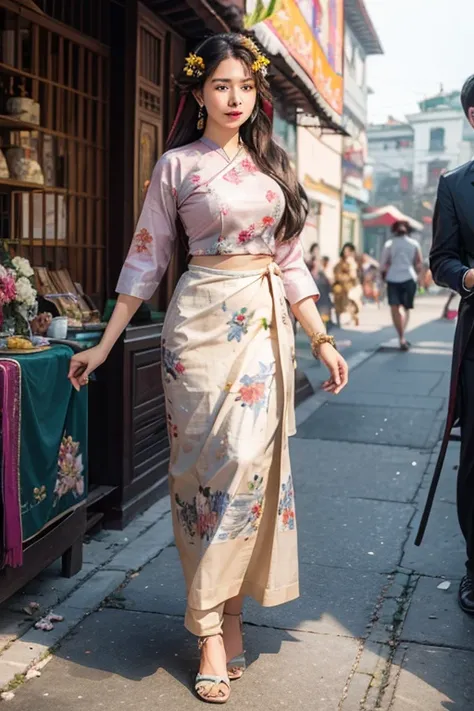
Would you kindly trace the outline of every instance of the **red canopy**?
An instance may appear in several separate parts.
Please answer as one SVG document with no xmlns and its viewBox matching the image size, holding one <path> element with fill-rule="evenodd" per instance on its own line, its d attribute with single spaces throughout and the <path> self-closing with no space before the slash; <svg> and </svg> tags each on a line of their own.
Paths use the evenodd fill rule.
<svg viewBox="0 0 474 711">
<path fill-rule="evenodd" d="M 364 227 L 391 227 L 396 221 L 406 221 L 414 230 L 419 231 L 423 230 L 423 225 L 417 221 L 401 212 L 398 208 L 392 205 L 387 205 L 373 210 L 369 212 L 365 212 L 363 216 L 363 223 Z"/>
</svg>

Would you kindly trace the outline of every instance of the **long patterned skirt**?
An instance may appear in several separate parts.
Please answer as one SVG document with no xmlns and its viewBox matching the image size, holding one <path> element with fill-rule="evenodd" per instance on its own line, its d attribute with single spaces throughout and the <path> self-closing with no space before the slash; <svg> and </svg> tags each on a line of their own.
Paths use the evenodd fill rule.
<svg viewBox="0 0 474 711">
<path fill-rule="evenodd" d="M 171 452 L 169 477 L 175 539 L 182 563 L 187 589 L 189 607 L 195 610 L 208 610 L 239 594 L 251 596 L 266 607 L 276 605 L 299 597 L 296 523 L 293 486 L 288 449 L 288 436 L 294 433 L 294 337 L 278 266 L 272 262 L 266 270 L 237 272 L 193 266 L 181 277 L 168 310 L 163 331 L 163 371 Z"/>
</svg>

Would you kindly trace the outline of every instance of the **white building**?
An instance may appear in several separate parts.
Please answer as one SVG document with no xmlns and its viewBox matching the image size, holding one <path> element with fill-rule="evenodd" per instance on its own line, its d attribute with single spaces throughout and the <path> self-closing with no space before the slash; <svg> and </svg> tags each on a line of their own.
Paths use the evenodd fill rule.
<svg viewBox="0 0 474 711">
<path fill-rule="evenodd" d="M 463 140 L 461 154 L 461 165 L 469 161 L 474 159 L 474 128 L 470 124 L 466 118 L 464 122 L 463 133 Z"/>
<path fill-rule="evenodd" d="M 371 179 L 371 188 L 370 201 L 373 206 L 381 206 L 387 204 L 393 204 L 403 211 L 408 210 L 412 195 L 413 185 L 414 155 L 414 129 L 410 124 L 399 121 L 390 116 L 385 124 L 369 125 L 367 133 L 369 154 L 368 163 L 370 167 Z"/>
<path fill-rule="evenodd" d="M 460 101 L 460 93 L 456 91 L 448 94 L 443 93 L 420 102 L 420 111 L 407 117 L 414 130 L 414 147 L 413 180 L 415 194 L 434 195 L 441 174 L 461 164 L 469 158 L 466 143 L 463 137 L 465 118 Z"/>
<path fill-rule="evenodd" d="M 431 224 L 438 182 L 442 174 L 471 159 L 474 152 L 474 129 L 472 132 L 462 110 L 459 91 L 445 93 L 441 91 L 438 95 L 430 97 L 419 103 L 419 112 L 406 116 L 406 122 L 402 123 L 390 117 L 386 124 L 372 125 L 368 129 L 369 157 L 372 173 L 372 187 L 370 202 L 371 206 L 394 205 L 426 226 L 419 237 L 426 253 L 429 249 L 431 238 Z"/>
</svg>

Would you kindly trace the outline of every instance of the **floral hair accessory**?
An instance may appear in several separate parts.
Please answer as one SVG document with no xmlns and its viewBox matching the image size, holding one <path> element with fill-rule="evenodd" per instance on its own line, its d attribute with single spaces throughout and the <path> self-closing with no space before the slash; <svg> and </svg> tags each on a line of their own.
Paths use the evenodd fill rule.
<svg viewBox="0 0 474 711">
<path fill-rule="evenodd" d="M 252 65 L 252 70 L 255 72 L 261 72 L 263 76 L 266 76 L 268 71 L 268 65 L 270 64 L 270 60 L 261 53 L 257 58 Z"/>
<path fill-rule="evenodd" d="M 241 42 L 243 46 L 247 48 L 254 56 L 255 59 L 251 67 L 253 72 L 261 72 L 263 76 L 266 76 L 268 69 L 268 65 L 270 64 L 270 60 L 261 52 L 256 44 L 253 40 L 246 36 L 242 36 Z"/>
<path fill-rule="evenodd" d="M 185 74 L 190 77 L 194 76 L 194 77 L 198 78 L 202 76 L 205 70 L 205 64 L 203 58 L 196 54 L 192 53 L 188 55 L 185 61 L 184 70 Z"/>
</svg>

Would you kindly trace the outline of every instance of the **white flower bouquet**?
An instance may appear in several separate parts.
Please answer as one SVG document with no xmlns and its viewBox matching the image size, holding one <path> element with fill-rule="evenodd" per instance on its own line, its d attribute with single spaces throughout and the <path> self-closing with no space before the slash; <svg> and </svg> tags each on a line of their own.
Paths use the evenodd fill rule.
<svg viewBox="0 0 474 711">
<path fill-rule="evenodd" d="M 3 250 L 0 267 L 0 296 L 1 318 L 0 331 L 9 335 L 30 335 L 30 321 L 37 315 L 37 292 L 34 286 L 34 272 L 28 260 L 18 256 L 11 259 L 7 251 Z"/>
</svg>

